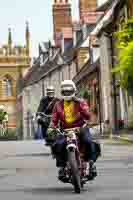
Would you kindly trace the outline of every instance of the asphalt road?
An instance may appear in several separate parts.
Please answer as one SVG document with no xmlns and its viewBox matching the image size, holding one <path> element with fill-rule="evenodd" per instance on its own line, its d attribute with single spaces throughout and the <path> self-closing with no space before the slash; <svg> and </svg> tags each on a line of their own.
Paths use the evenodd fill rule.
<svg viewBox="0 0 133 200">
<path fill-rule="evenodd" d="M 102 150 L 103 154 L 101 158 L 97 161 L 97 167 L 99 174 L 95 181 L 89 183 L 85 187 L 81 194 L 74 194 L 73 189 L 71 185 L 67 184 L 60 183 L 57 179 L 57 170 L 55 167 L 55 162 L 48 153 L 50 153 L 48 148 L 38 142 L 31 141 L 23 142 L 12 142 L 8 143 L 0 142 L 0 200 L 12 200 L 10 199 L 19 200 L 77 200 L 77 198 L 80 200 L 133 200 L 133 145 L 126 145 L 114 143 L 109 142 L 104 140 L 102 143 Z"/>
</svg>

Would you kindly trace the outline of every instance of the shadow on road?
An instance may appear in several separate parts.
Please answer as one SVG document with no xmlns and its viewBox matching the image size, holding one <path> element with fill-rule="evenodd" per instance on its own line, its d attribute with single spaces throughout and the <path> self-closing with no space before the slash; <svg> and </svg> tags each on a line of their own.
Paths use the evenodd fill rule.
<svg viewBox="0 0 133 200">
<path fill-rule="evenodd" d="M 33 153 L 27 154 L 28 153 L 24 154 L 20 154 L 10 155 L 5 155 L 3 156 L 7 158 L 10 157 L 43 157 L 46 156 L 44 157 L 49 156 L 52 154 L 50 153 Z"/>
<path fill-rule="evenodd" d="M 46 195 L 51 196 L 55 195 L 53 196 L 58 195 L 67 195 L 67 197 L 70 193 L 70 195 L 75 194 L 73 190 L 73 186 L 68 187 L 70 186 L 66 187 L 48 187 L 32 188 L 26 188 L 11 190 L 4 190 L 0 191 L 1 192 L 19 192 L 30 193 L 34 195 Z M 83 192 L 87 192 L 88 190 L 88 188 L 86 187 L 81 191 Z M 93 190 L 93 188 L 90 189 Z M 95 188 L 94 189 L 95 191 Z"/>
</svg>

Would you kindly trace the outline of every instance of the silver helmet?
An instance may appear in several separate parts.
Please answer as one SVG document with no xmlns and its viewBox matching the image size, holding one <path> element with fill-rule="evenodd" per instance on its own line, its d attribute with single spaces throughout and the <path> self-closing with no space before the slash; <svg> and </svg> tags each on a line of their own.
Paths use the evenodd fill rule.
<svg viewBox="0 0 133 200">
<path fill-rule="evenodd" d="M 46 95 L 49 97 L 54 97 L 55 95 L 55 90 L 53 86 L 48 86 L 46 89 Z"/>
<path fill-rule="evenodd" d="M 76 87 L 75 83 L 71 80 L 64 80 L 61 84 L 61 92 L 62 98 L 65 100 L 69 100 L 67 101 L 71 100 L 75 95 L 76 93 Z"/>
</svg>

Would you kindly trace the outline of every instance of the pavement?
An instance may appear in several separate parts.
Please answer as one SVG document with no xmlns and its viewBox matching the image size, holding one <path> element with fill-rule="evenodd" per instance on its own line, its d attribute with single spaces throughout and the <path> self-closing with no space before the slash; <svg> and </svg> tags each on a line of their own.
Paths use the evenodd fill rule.
<svg viewBox="0 0 133 200">
<path fill-rule="evenodd" d="M 123 136 L 119 135 L 117 136 L 113 136 L 114 139 L 118 139 L 126 142 L 133 143 L 133 135 L 121 135 Z"/>
<path fill-rule="evenodd" d="M 115 140 L 101 140 L 102 151 L 102 155 L 97 162 L 97 168 L 99 174 L 95 181 L 88 183 L 85 187 L 80 195 L 74 194 L 73 189 L 71 185 L 67 184 L 60 183 L 57 179 L 57 170 L 55 166 L 55 162 L 50 155 L 50 150 L 40 141 L 0 142 L 0 199 L 8 200 L 12 199 L 17 200 L 36 200 L 56 200 L 54 199 L 63 200 L 77 200 L 75 199 L 84 200 L 88 199 L 95 200 L 132 200 L 133 192 L 132 188 L 133 178 L 133 145 L 121 142 L 119 140 Z"/>
<path fill-rule="evenodd" d="M 133 133 L 127 134 L 129 133 L 124 133 L 124 134 L 110 135 L 110 139 L 112 139 L 117 140 L 115 139 L 120 140 L 124 142 L 133 143 Z"/>
<path fill-rule="evenodd" d="M 113 134 L 108 135 L 110 134 L 104 134 L 103 133 L 102 138 L 107 138 L 117 140 L 115 139 L 131 143 L 133 143 L 133 127 L 131 130 L 131 127 L 129 131 L 129 129 L 124 129 L 123 131 L 123 129 L 117 133 L 112 135 Z M 101 132 L 100 129 L 100 125 L 96 125 L 98 126 L 94 126 L 91 128 L 90 129 L 92 137 L 94 133 L 94 138 L 101 137 L 100 132 Z M 104 124 L 102 124 L 102 128 L 104 131 Z"/>
</svg>

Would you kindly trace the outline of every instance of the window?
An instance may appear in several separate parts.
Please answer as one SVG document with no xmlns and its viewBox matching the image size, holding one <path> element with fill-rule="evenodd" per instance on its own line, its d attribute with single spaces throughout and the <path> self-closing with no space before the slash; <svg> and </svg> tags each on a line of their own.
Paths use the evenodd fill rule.
<svg viewBox="0 0 133 200">
<path fill-rule="evenodd" d="M 9 78 L 5 77 L 3 81 L 3 95 L 5 96 L 9 96 L 7 97 L 12 96 L 12 82 Z"/>
</svg>

